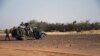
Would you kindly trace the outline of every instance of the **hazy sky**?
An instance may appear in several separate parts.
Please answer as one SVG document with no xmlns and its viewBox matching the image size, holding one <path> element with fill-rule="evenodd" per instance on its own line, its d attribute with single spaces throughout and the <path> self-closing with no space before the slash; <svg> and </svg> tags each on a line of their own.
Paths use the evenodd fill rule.
<svg viewBox="0 0 100 56">
<path fill-rule="evenodd" d="M 19 25 L 21 21 L 27 22 L 33 19 L 35 19 L 39 21 L 44 21 L 52 23 L 60 22 L 61 23 L 66 23 L 71 22 L 75 20 L 77 21 L 81 21 L 90 20 L 92 22 L 96 21 L 100 22 L 100 0 L 0 0 L 0 29 L 11 28 L 11 27 Z"/>
</svg>

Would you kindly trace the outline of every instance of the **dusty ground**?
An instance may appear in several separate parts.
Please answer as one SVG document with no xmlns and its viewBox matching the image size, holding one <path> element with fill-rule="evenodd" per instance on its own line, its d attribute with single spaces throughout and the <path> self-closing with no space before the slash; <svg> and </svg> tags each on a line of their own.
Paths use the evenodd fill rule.
<svg viewBox="0 0 100 56">
<path fill-rule="evenodd" d="M 4 36 L 1 36 L 0 39 L 0 56 L 100 56 L 100 35 L 98 34 L 94 34 L 96 35 L 48 35 L 47 37 L 40 40 L 29 40 L 21 41 L 17 41 L 14 39 L 13 39 L 10 41 L 6 41 L 4 40 Z"/>
</svg>

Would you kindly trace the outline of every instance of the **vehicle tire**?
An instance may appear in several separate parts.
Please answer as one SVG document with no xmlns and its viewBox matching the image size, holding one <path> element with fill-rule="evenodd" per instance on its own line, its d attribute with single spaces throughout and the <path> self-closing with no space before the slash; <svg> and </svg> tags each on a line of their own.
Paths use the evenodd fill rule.
<svg viewBox="0 0 100 56">
<path fill-rule="evenodd" d="M 45 34 L 41 34 L 41 38 L 44 38 L 48 35 Z"/>
</svg>

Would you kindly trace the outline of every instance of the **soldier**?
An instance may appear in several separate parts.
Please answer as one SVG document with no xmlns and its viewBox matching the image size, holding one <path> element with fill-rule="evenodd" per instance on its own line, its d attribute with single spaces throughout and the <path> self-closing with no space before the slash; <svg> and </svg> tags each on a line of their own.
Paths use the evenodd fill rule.
<svg viewBox="0 0 100 56">
<path fill-rule="evenodd" d="M 17 35 L 17 31 L 16 27 L 13 27 L 12 32 L 12 37 L 15 37 L 15 39 Z"/>
<path fill-rule="evenodd" d="M 9 31 L 10 30 L 6 29 L 5 32 L 6 33 L 5 40 L 8 40 L 6 39 L 10 40 Z"/>
<path fill-rule="evenodd" d="M 33 31 L 31 27 L 29 27 L 29 37 L 32 37 L 33 33 L 32 35 L 32 31 Z"/>
<path fill-rule="evenodd" d="M 40 38 L 40 34 L 39 36 L 40 33 L 38 28 L 37 30 L 37 27 L 34 27 L 33 33 L 35 38 L 35 39 L 39 39 Z"/>
<path fill-rule="evenodd" d="M 17 35 L 16 39 L 19 40 L 24 40 L 26 39 L 22 37 L 24 37 L 24 30 L 22 28 L 18 27 L 17 31 Z"/>
</svg>

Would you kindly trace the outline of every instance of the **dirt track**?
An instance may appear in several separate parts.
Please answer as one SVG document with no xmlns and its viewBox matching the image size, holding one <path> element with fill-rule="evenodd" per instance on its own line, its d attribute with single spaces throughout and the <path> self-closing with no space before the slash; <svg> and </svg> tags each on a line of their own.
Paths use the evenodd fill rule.
<svg viewBox="0 0 100 56">
<path fill-rule="evenodd" d="M 29 40 L 21 41 L 17 41 L 13 39 L 10 41 L 6 41 L 5 42 L 4 37 L 1 36 L 0 39 L 0 56 L 34 56 L 32 55 L 37 56 L 100 56 L 100 35 L 51 35 L 47 36 L 47 37 L 40 40 Z"/>
</svg>

